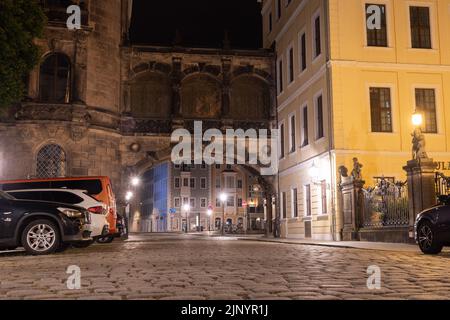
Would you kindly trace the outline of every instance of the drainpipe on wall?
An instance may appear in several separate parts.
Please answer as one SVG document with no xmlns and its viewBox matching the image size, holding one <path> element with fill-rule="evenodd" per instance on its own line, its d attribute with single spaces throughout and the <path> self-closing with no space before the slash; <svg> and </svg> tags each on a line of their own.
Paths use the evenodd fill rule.
<svg viewBox="0 0 450 320">
<path fill-rule="evenodd" d="M 280 169 L 278 164 L 277 173 L 277 189 L 276 191 L 277 195 L 275 209 L 275 222 L 273 228 L 273 234 L 276 239 L 281 237 L 281 229 L 280 205 L 281 207 L 280 198 L 281 200 L 280 193 Z M 276 63 L 278 55 L 276 49 L 276 42 L 274 42 L 272 46 L 274 54 L 274 60 L 273 60 L 275 64 L 273 70 L 275 77 L 275 113 L 276 129 L 278 129 L 279 118 L 278 111 L 278 88 L 277 67 Z M 273 217 L 273 211 L 272 214 Z"/>
<path fill-rule="evenodd" d="M 333 159 L 334 137 L 334 133 L 332 103 L 333 99 L 332 88 L 331 57 L 330 40 L 330 28 L 331 30 L 330 21 L 330 7 L 329 0 L 324 0 L 325 19 L 326 47 L 326 77 L 327 81 L 328 117 L 328 134 L 329 148 L 330 179 L 331 205 L 332 214 L 331 217 L 331 223 L 330 227 L 333 241 L 336 241 L 337 218 L 336 215 L 336 197 L 335 195 L 337 191 L 335 185 L 336 187 L 336 173 L 334 167 Z"/>
</svg>

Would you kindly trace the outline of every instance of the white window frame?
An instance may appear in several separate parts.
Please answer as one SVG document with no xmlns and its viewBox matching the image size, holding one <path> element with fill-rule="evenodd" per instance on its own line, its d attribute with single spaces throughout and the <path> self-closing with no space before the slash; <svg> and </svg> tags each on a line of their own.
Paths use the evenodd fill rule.
<svg viewBox="0 0 450 320">
<path fill-rule="evenodd" d="M 417 1 L 409 1 L 406 3 L 407 17 L 406 15 L 407 20 L 409 37 L 408 36 L 409 45 L 408 49 L 416 51 L 425 52 L 433 50 L 437 50 L 439 49 L 436 44 L 440 42 L 437 37 L 436 26 L 435 24 L 437 20 L 435 6 L 433 3 Z M 430 18 L 430 27 L 431 47 L 430 49 L 424 48 L 413 48 L 412 45 L 411 21 L 410 11 L 410 7 L 428 7 L 430 15 L 429 20 Z"/>
<path fill-rule="evenodd" d="M 313 214 L 312 201 L 313 196 L 312 193 L 313 191 L 312 184 L 305 184 L 303 187 L 304 208 L 304 217 L 308 218 L 312 218 Z M 310 200 L 309 198 L 311 210 L 311 215 L 308 215 L 308 206 L 307 204 L 308 202 L 306 190 L 309 185 L 310 195 Z"/>
<path fill-rule="evenodd" d="M 208 206 L 207 202 L 207 198 L 203 197 L 201 198 L 200 199 L 200 208 L 207 208 Z M 203 207 L 202 201 L 203 203 L 203 200 L 205 205 Z"/>
<path fill-rule="evenodd" d="M 299 64 L 299 76 L 303 74 L 308 68 L 308 38 L 306 30 L 306 27 L 303 27 L 301 31 L 299 32 L 298 37 L 298 41 L 299 45 L 298 46 L 299 52 L 298 56 Z M 305 47 L 306 53 L 305 51 L 306 64 L 305 69 L 302 69 L 303 65 L 302 64 L 302 52 L 303 54 L 302 45 L 302 40 L 301 40 L 303 35 L 305 35 Z"/>
<path fill-rule="evenodd" d="M 226 208 L 235 208 L 236 206 L 236 196 L 234 195 L 228 195 L 228 197 L 224 204 Z M 233 199 L 233 206 L 229 206 L 228 203 L 230 199 Z"/>
<path fill-rule="evenodd" d="M 196 189 L 197 184 L 196 181 L 197 179 L 194 177 L 190 177 L 189 180 L 189 188 L 192 189 Z M 195 182 L 193 184 L 193 188 L 191 185 L 191 181 Z"/>
<path fill-rule="evenodd" d="M 426 135 L 435 136 L 441 135 L 442 136 L 445 131 L 444 126 L 444 118 L 443 116 L 444 112 L 442 104 L 442 90 L 440 85 L 436 84 L 429 84 L 431 83 L 426 84 L 414 83 L 412 86 L 412 99 L 413 103 L 412 106 L 413 108 L 412 113 L 414 113 L 416 109 L 416 98 L 415 93 L 416 89 L 433 89 L 435 92 L 436 111 L 437 131 L 436 133 L 426 133 Z"/>
<path fill-rule="evenodd" d="M 280 95 L 284 92 L 284 91 L 286 83 L 285 82 L 285 74 L 283 58 L 281 57 L 277 59 L 276 69 L 276 73 L 277 79 L 276 78 L 277 94 Z M 281 61 L 282 69 L 281 76 L 280 73 L 280 63 Z M 282 84 L 282 88 L 280 85 L 280 78 L 281 80 Z"/>
<path fill-rule="evenodd" d="M 194 197 L 190 197 L 189 200 L 189 204 L 191 209 L 193 209 L 197 208 L 196 205 L 196 198 Z"/>
<path fill-rule="evenodd" d="M 295 109 L 290 115 L 289 113 L 288 119 L 289 127 L 288 125 L 289 137 L 289 154 L 296 154 L 297 150 L 297 122 L 298 118 L 297 117 Z M 295 146 L 293 145 L 292 136 L 292 118 L 294 118 L 294 122 L 295 140 Z"/>
<path fill-rule="evenodd" d="M 396 84 L 392 83 L 377 83 L 371 82 L 366 84 L 366 92 L 367 98 L 366 96 L 368 115 L 368 134 L 375 135 L 387 135 L 398 134 L 400 129 L 399 130 L 399 125 L 397 120 L 398 106 L 397 108 L 396 98 L 398 93 L 397 89 Z M 371 104 L 370 93 L 370 88 L 389 88 L 391 95 L 391 114 L 392 128 L 392 132 L 372 132 Z M 415 112 L 415 89 L 413 89 L 414 98 L 413 101 L 413 110 L 411 114 Z"/>
<path fill-rule="evenodd" d="M 301 106 L 300 111 L 300 118 L 299 116 L 300 124 L 300 137 L 299 148 L 304 149 L 304 148 L 308 148 L 311 144 L 310 127 L 309 120 L 308 122 L 310 115 L 310 110 L 308 102 L 306 102 Z M 308 144 L 304 146 L 303 144 L 305 139 L 304 129 L 305 123 L 306 120 L 308 124 L 308 131 L 307 129 L 308 137 Z M 304 109 L 307 108 L 308 114 L 308 119 L 304 120 Z"/>
<path fill-rule="evenodd" d="M 286 55 L 287 75 L 287 85 L 288 87 L 295 82 L 296 77 L 295 62 L 295 51 L 293 42 L 291 43 L 290 43 L 286 51 Z M 291 49 L 293 52 L 292 66 L 291 66 L 290 51 Z M 290 77 L 291 67 L 292 67 L 293 74 L 292 79 Z"/>
<path fill-rule="evenodd" d="M 295 186 L 291 188 L 291 218 L 294 219 L 299 218 L 298 213 L 299 213 L 298 206 L 298 195 L 299 191 L 297 187 Z M 294 192 L 295 188 L 297 191 L 297 195 L 296 193 L 297 201 L 297 217 L 294 216 L 295 210 L 294 196 Z"/>
<path fill-rule="evenodd" d="M 275 0 L 275 4 L 276 20 L 279 21 L 281 19 L 282 15 L 282 8 L 281 1 L 283 0 Z"/>
<path fill-rule="evenodd" d="M 322 140 L 325 139 L 326 135 L 326 131 L 325 124 L 326 121 L 325 116 L 325 104 L 323 90 L 322 88 L 320 91 L 315 94 L 313 100 L 314 98 L 314 140 L 317 142 Z M 323 137 L 318 137 L 318 131 L 319 127 L 318 122 L 319 119 L 318 114 L 319 116 L 318 109 L 318 98 L 322 96 L 322 117 L 323 121 L 322 125 L 323 129 Z"/>
<path fill-rule="evenodd" d="M 278 124 L 279 134 L 280 132 L 278 139 L 278 157 L 281 161 L 282 160 L 286 158 L 286 139 L 285 141 L 286 127 L 285 120 L 281 120 Z M 282 156 L 281 151 L 282 143 L 283 141 L 283 147 L 284 153 Z M 281 131 L 281 127 L 282 125 L 284 129 L 282 133 Z M 283 138 L 282 135 L 281 135 L 283 132 Z"/>
<path fill-rule="evenodd" d="M 182 181 L 181 177 L 174 177 L 174 189 L 180 189 L 182 185 Z M 179 185 L 177 188 L 176 183 L 177 179 L 178 181 L 178 185 Z"/>
<path fill-rule="evenodd" d="M 323 17 L 321 13 L 321 9 L 320 8 L 315 11 L 312 17 L 312 43 L 313 63 L 314 63 L 318 60 L 319 60 L 322 55 L 324 50 L 323 41 Z M 315 22 L 317 17 L 321 18 L 320 19 L 320 26 L 319 24 L 320 32 L 320 44 L 321 50 L 320 54 L 317 54 L 316 49 L 316 33 L 317 31 L 315 27 Z"/>
<path fill-rule="evenodd" d="M 200 180 L 200 189 L 205 190 L 208 188 L 207 182 L 207 178 L 205 177 L 201 177 Z M 202 187 L 202 182 L 204 181 L 205 183 L 205 187 Z"/>
<path fill-rule="evenodd" d="M 182 201 L 180 197 L 174 197 L 174 207 L 177 208 L 181 208 L 181 205 Z M 179 204 L 177 207 L 176 203 L 178 199 Z"/>
<path fill-rule="evenodd" d="M 392 49 L 392 44 L 393 42 L 391 34 L 391 24 L 390 13 L 392 12 L 391 3 L 387 0 L 367 0 L 362 2 L 363 21 L 364 39 L 364 48 L 374 49 L 375 50 Z M 368 43 L 367 27 L 366 10 L 366 4 L 384 5 L 386 9 L 385 11 L 386 19 L 387 46 L 383 47 L 369 46 Z"/>
<path fill-rule="evenodd" d="M 319 187 L 320 193 L 320 202 L 319 206 L 320 210 L 319 209 L 318 215 L 320 215 L 325 216 L 329 214 L 329 198 L 328 187 L 328 183 L 324 178 L 320 183 Z M 325 186 L 326 204 L 326 212 L 323 212 L 322 193 L 322 182 L 325 182 Z"/>
</svg>

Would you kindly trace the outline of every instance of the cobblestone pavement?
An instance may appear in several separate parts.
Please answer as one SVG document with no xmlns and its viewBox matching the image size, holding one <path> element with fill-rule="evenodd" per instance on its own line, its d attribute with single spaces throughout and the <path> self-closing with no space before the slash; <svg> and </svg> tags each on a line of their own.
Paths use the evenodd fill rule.
<svg viewBox="0 0 450 320">
<path fill-rule="evenodd" d="M 71 249 L 55 255 L 40 257 L 27 256 L 22 253 L 0 254 L 0 299 L 219 299 L 223 300 L 236 299 L 450 299 L 450 252 L 434 257 L 424 256 L 417 253 L 380 251 L 244 241 L 230 241 L 180 236 L 155 237 L 149 240 L 128 242 L 118 241 L 108 245 L 94 245 L 86 249 Z M 382 273 L 382 290 L 367 290 L 367 268 L 372 265 L 380 266 Z M 81 268 L 82 290 L 68 290 L 66 284 L 68 275 L 66 271 L 69 265 L 77 265 Z"/>
</svg>

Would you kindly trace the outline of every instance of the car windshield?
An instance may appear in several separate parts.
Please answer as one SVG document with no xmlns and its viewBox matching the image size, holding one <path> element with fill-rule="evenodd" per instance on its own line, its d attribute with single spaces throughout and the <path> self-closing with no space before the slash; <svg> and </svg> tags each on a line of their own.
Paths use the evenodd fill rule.
<svg viewBox="0 0 450 320">
<path fill-rule="evenodd" d="M 2 191 L 0 191 L 0 199 L 14 200 L 16 199 L 12 196 Z"/>
</svg>

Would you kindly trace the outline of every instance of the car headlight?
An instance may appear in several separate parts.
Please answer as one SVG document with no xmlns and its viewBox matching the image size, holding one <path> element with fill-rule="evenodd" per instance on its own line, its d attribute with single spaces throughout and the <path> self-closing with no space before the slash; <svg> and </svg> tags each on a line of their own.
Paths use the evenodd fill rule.
<svg viewBox="0 0 450 320">
<path fill-rule="evenodd" d="M 77 210 L 73 209 L 60 207 L 58 210 L 65 215 L 70 218 L 80 218 L 84 216 L 83 213 Z"/>
</svg>

